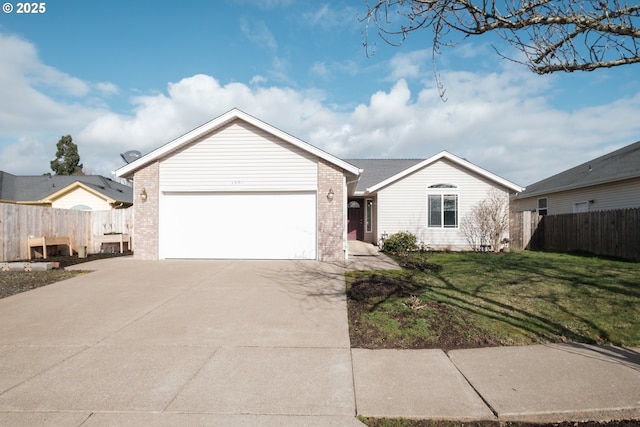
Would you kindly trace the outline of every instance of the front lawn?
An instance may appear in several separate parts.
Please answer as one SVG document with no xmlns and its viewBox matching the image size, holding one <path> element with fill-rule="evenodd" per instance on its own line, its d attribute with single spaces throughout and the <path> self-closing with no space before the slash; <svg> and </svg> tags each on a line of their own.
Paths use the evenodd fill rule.
<svg viewBox="0 0 640 427">
<path fill-rule="evenodd" d="M 520 251 L 502 254 L 484 253 L 440 253 L 412 256 L 411 268 L 400 271 L 355 271 L 347 273 L 347 284 L 350 334 L 352 347 L 367 348 L 437 348 L 448 349 L 506 345 L 522 345 L 551 342 L 572 342 L 640 346 L 640 263 L 616 261 L 573 255 Z"/>
</svg>

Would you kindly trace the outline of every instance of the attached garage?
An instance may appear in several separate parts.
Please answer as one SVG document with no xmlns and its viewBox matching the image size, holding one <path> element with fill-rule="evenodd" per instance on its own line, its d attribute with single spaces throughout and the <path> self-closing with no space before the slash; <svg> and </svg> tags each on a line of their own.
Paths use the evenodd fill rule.
<svg viewBox="0 0 640 427">
<path fill-rule="evenodd" d="M 163 194 L 160 205 L 160 258 L 268 259 L 316 259 L 317 255 L 316 196 L 315 192 L 303 193 L 294 192 L 284 193 L 229 193 L 173 193 Z"/>
<path fill-rule="evenodd" d="M 238 110 L 234 109 L 153 151 L 118 170 L 116 175 L 133 179 L 135 216 L 133 231 L 135 243 L 134 257 L 138 259 L 297 259 L 331 261 L 345 260 L 347 253 L 346 226 L 346 204 L 347 185 L 354 185 L 360 172 L 356 167 Z"/>
</svg>

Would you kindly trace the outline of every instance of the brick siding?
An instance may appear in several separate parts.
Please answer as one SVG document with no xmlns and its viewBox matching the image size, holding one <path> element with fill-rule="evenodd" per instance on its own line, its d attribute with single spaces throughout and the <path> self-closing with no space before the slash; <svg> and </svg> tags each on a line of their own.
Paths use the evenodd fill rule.
<svg viewBox="0 0 640 427">
<path fill-rule="evenodd" d="M 345 261 L 345 183 L 344 172 L 340 169 L 322 159 L 318 159 L 318 260 L 326 262 Z M 327 198 L 330 189 L 333 191 L 334 195 L 330 202 Z"/>
<path fill-rule="evenodd" d="M 135 248 L 134 255 L 134 259 L 143 260 L 159 260 L 159 243 L 158 239 L 159 233 L 159 163 L 155 162 L 144 168 L 136 172 L 134 176 L 134 243 Z M 144 188 L 147 195 L 147 201 L 142 201 L 140 195 Z"/>
</svg>

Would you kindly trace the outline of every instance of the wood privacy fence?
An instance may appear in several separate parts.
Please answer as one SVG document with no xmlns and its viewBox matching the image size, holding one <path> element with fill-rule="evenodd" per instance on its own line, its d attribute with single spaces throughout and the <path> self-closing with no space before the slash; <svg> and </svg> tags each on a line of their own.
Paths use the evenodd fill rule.
<svg viewBox="0 0 640 427">
<path fill-rule="evenodd" d="M 85 245 L 88 253 L 100 253 L 100 244 L 94 236 L 110 233 L 132 233 L 133 217 L 133 209 L 122 209 L 103 211 L 81 211 L 35 206 L 28 206 L 0 203 L 0 261 L 6 261 L 23 260 L 28 258 L 27 240 L 29 236 L 41 237 L 46 236 L 69 236 L 74 250 Z"/>
<path fill-rule="evenodd" d="M 596 255 L 616 257 L 633 260 L 640 260 L 640 208 L 613 210 L 568 214 L 540 216 L 535 212 L 512 212 L 510 220 L 510 231 L 511 247 L 515 249 L 524 249 L 566 252 L 575 251 L 588 252 Z"/>
</svg>

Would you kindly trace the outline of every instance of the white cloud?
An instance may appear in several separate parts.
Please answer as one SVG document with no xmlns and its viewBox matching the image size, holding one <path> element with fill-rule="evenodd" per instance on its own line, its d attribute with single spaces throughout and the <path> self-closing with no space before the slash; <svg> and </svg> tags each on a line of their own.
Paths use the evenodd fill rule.
<svg viewBox="0 0 640 427">
<path fill-rule="evenodd" d="M 104 113 L 101 103 L 92 96 L 89 84 L 41 62 L 33 45 L 18 37 L 0 33 L 0 123 L 0 157 L 3 161 L 1 167 L 10 173 L 29 173 L 40 174 L 50 170 L 48 162 L 55 155 L 55 144 L 62 135 L 74 134 L 87 123 Z"/>
<path fill-rule="evenodd" d="M 391 59 L 389 64 L 391 68 L 390 79 L 393 81 L 397 81 L 398 79 L 415 78 L 425 74 L 425 70 L 424 67 L 429 59 L 430 52 L 426 50 L 418 50 L 416 51 L 404 52 L 395 54 Z"/>
<path fill-rule="evenodd" d="M 0 81 L 3 85 L 3 90 L 12 88 L 5 85 L 10 83 L 14 88 L 27 84 L 33 86 L 57 90 L 66 95 L 77 97 L 86 95 L 90 90 L 89 85 L 79 79 L 44 64 L 39 61 L 36 49 L 32 44 L 17 37 L 0 33 Z"/>
<path fill-rule="evenodd" d="M 304 13 L 302 17 L 305 24 L 314 27 L 322 29 L 324 31 L 333 31 L 337 29 L 343 29 L 350 30 L 359 29 L 358 17 L 366 15 L 366 8 L 361 8 L 360 12 L 356 8 L 348 6 L 342 6 L 333 8 L 328 4 L 320 4 L 317 8 L 308 12 Z"/>
<path fill-rule="evenodd" d="M 312 66 L 310 70 L 311 74 L 324 78 L 328 77 L 330 73 L 325 62 L 315 62 Z"/>
<path fill-rule="evenodd" d="M 267 82 L 267 78 L 261 75 L 255 75 L 257 76 L 253 76 L 250 81 L 250 84 L 254 85 L 258 85 L 263 84 Z"/>
<path fill-rule="evenodd" d="M 20 137 L 16 143 L 5 147 L 0 146 L 0 158 L 3 160 L 0 169 L 13 174 L 22 174 L 39 175 L 51 171 L 49 162 L 55 158 L 55 141 L 50 147 L 43 144 L 40 140 L 30 137 Z"/>
<path fill-rule="evenodd" d="M 241 30 L 248 40 L 254 44 L 262 48 L 268 48 L 272 50 L 276 50 L 278 46 L 277 42 L 273 34 L 266 24 L 263 21 L 251 22 L 243 18 L 240 22 L 240 26 Z"/>
<path fill-rule="evenodd" d="M 55 144 L 61 135 L 71 134 L 78 145 L 83 164 L 93 172 L 106 174 L 124 164 L 118 154 L 133 149 L 148 152 L 232 108 L 236 107 L 299 138 L 341 157 L 428 157 L 442 150 L 447 150 L 512 181 L 525 185 L 637 140 L 640 132 L 640 92 L 606 105 L 563 111 L 553 108 L 548 99 L 554 88 L 554 78 L 542 79 L 519 68 L 507 66 L 495 73 L 442 71 L 448 102 L 442 101 L 432 79 L 417 83 L 413 71 L 405 73 L 409 80 L 397 76 L 388 88 L 374 92 L 367 102 L 351 107 L 328 105 L 326 93 L 313 89 L 304 90 L 280 85 L 267 85 L 264 77 L 256 76 L 248 84 L 237 82 L 223 85 L 213 76 L 199 74 L 168 84 L 164 91 L 132 97 L 133 114 L 116 114 L 95 101 L 97 95 L 109 96 L 119 89 L 110 83 L 85 84 L 99 93 L 89 93 L 75 101 L 63 102 L 46 94 L 53 84 L 48 79 L 30 80 L 29 75 L 56 75 L 69 82 L 55 87 L 64 89 L 66 97 L 83 92 L 73 77 L 42 64 L 31 44 L 16 38 L 0 36 L 0 128 L 0 155 L 3 170 L 20 174 L 39 174 L 49 170 L 49 162 L 55 154 Z M 396 58 L 396 69 L 403 60 L 408 66 L 421 61 L 419 53 Z"/>
<path fill-rule="evenodd" d="M 103 96 L 109 97 L 110 96 L 119 94 L 119 88 L 114 84 L 110 82 L 99 82 L 94 85 L 97 91 Z"/>
</svg>

